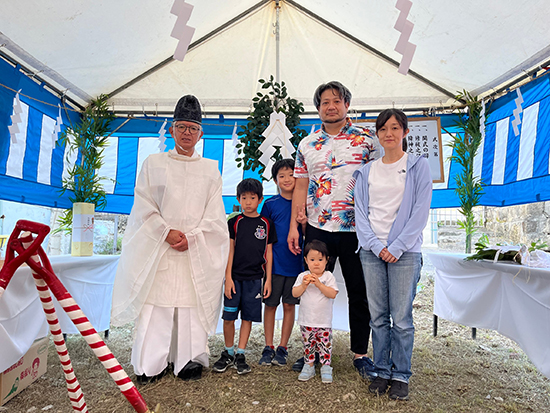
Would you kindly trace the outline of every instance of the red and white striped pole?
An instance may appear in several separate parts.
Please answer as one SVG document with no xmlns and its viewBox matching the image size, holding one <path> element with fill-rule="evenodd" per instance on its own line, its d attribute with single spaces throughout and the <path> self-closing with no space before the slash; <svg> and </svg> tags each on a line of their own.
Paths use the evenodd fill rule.
<svg viewBox="0 0 550 413">
<path fill-rule="evenodd" d="M 82 390 L 74 372 L 72 365 L 57 316 L 49 289 L 45 281 L 32 269 L 32 272 L 41 302 L 58 355 L 65 377 L 69 397 L 73 410 L 85 413 L 88 411 Z M 39 265 L 39 255 L 34 255 L 30 258 Z M 23 247 L 26 248 L 29 244 L 23 242 Z"/>
</svg>

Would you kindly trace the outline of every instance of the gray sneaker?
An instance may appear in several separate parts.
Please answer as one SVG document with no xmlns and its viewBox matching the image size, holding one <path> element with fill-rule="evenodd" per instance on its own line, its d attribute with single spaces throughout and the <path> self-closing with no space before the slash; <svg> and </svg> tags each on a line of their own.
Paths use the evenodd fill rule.
<svg viewBox="0 0 550 413">
<path fill-rule="evenodd" d="M 322 382 L 325 383 L 331 383 L 333 382 L 332 371 L 333 370 L 331 366 L 325 365 L 323 365 L 320 370 Z"/>
<path fill-rule="evenodd" d="M 306 363 L 304 365 L 302 370 L 298 377 L 299 382 L 300 381 L 307 381 L 314 377 L 316 373 L 315 368 L 315 366 L 312 366 Z"/>
<path fill-rule="evenodd" d="M 250 367 L 246 362 L 245 355 L 241 353 L 237 353 L 235 356 L 234 366 L 237 370 L 238 375 L 245 374 L 251 372 L 251 368 Z"/>
</svg>

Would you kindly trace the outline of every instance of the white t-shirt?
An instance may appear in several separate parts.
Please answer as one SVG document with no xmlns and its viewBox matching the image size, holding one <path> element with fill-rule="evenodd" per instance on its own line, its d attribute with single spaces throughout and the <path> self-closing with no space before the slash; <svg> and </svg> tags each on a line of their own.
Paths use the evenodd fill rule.
<svg viewBox="0 0 550 413">
<path fill-rule="evenodd" d="M 387 246 L 387 242 L 388 236 L 402 201 L 405 187 L 406 171 L 408 155 L 406 152 L 398 161 L 390 164 L 383 163 L 381 158 L 373 162 L 370 171 L 368 179 L 369 191 L 369 222 L 374 233 L 381 242 Z"/>
<path fill-rule="evenodd" d="M 332 328 L 332 309 L 334 300 L 327 297 L 313 284 L 309 284 L 307 288 L 300 298 L 298 324 L 302 326 L 322 328 Z M 319 279 L 326 286 L 331 287 L 338 291 L 337 283 L 332 273 L 326 270 Z M 305 271 L 298 275 L 294 287 L 300 286 L 305 275 L 310 274 L 310 271 Z"/>
</svg>

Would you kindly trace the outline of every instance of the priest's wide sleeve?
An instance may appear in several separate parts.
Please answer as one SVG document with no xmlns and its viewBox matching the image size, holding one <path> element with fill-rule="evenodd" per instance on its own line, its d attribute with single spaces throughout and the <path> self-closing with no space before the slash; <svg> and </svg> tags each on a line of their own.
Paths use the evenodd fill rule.
<svg viewBox="0 0 550 413">
<path fill-rule="evenodd" d="M 185 234 L 188 240 L 190 261 L 192 269 L 193 279 L 196 291 L 200 320 L 207 332 L 214 333 L 220 311 L 223 293 L 223 283 L 229 251 L 229 237 L 224 205 L 222 197 L 222 180 L 220 175 L 212 182 L 207 203 L 201 220 L 198 226 Z"/>
<path fill-rule="evenodd" d="M 162 169 L 150 167 L 152 157 L 148 157 L 143 164 L 135 189 L 134 204 L 129 218 L 122 245 L 122 254 L 120 259 L 114 284 L 111 323 L 116 326 L 125 324 L 137 318 L 150 291 L 160 259 L 169 247 L 168 243 L 164 242 L 169 232 L 170 228 L 161 215 L 162 194 L 158 194 L 158 189 L 166 179 Z"/>
</svg>

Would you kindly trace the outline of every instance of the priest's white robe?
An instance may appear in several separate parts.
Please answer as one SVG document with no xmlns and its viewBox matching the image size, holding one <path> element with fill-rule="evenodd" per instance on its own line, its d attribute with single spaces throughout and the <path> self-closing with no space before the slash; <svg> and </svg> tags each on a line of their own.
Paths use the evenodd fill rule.
<svg viewBox="0 0 550 413">
<path fill-rule="evenodd" d="M 223 283 L 229 248 L 229 240 L 226 219 L 222 197 L 222 181 L 216 162 L 199 156 L 189 157 L 180 155 L 173 151 L 151 155 L 145 160 L 136 185 L 134 203 L 124 236 L 122 252 L 115 280 L 111 321 L 113 325 L 121 325 L 137 319 L 145 304 L 161 307 L 193 307 L 205 332 L 213 333 L 217 324 L 223 293 Z M 171 228 L 185 233 L 189 247 L 185 252 L 175 251 L 165 240 Z"/>
</svg>

